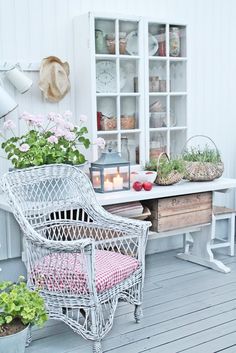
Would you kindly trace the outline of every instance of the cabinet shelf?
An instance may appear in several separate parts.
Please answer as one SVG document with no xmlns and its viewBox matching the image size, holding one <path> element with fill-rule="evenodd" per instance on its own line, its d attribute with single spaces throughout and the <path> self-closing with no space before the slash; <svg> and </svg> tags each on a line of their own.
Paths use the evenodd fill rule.
<svg viewBox="0 0 236 353">
<path fill-rule="evenodd" d="M 119 58 L 119 59 L 128 60 L 139 60 L 140 58 L 140 56 L 138 55 L 130 55 L 114 54 L 95 54 L 95 58 L 101 60 L 113 60 Z"/>
<path fill-rule="evenodd" d="M 179 62 L 183 61 L 187 61 L 187 57 L 169 57 L 169 60 L 172 62 L 178 61 Z"/>
<path fill-rule="evenodd" d="M 149 128 L 149 131 L 152 132 L 158 131 L 156 132 L 161 131 L 159 132 L 164 131 L 168 131 L 168 127 L 162 127 L 158 128 Z"/>
<path fill-rule="evenodd" d="M 97 135 L 115 135 L 119 132 L 116 130 L 105 130 L 107 131 L 98 130 L 97 133 Z"/>
<path fill-rule="evenodd" d="M 118 95 L 118 93 L 98 93 L 97 91 L 96 96 L 99 97 L 117 97 Z"/>
<path fill-rule="evenodd" d="M 173 126 L 175 127 L 170 127 L 170 130 L 173 131 L 183 130 L 187 130 L 187 126 Z"/>
<path fill-rule="evenodd" d="M 139 133 L 142 131 L 139 129 L 126 129 L 124 130 L 120 130 L 120 133 L 123 134 Z"/>
<path fill-rule="evenodd" d="M 169 95 L 172 96 L 186 96 L 187 94 L 187 92 L 169 92 Z"/>
<path fill-rule="evenodd" d="M 152 61 L 167 61 L 168 59 L 168 57 L 166 56 L 149 56 L 149 60 Z"/>
<path fill-rule="evenodd" d="M 129 92 L 131 93 L 127 92 L 121 92 L 119 95 L 122 97 L 139 97 L 140 95 L 140 93 L 136 92 L 138 93 L 134 92 Z"/>
<path fill-rule="evenodd" d="M 149 96 L 151 97 L 162 96 L 167 96 L 168 94 L 168 92 L 149 92 Z"/>
</svg>

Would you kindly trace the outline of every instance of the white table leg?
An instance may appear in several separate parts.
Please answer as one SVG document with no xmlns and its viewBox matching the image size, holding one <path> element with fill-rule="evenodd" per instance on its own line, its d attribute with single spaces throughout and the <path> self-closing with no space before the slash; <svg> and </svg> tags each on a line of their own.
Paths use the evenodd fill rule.
<svg viewBox="0 0 236 353">
<path fill-rule="evenodd" d="M 187 250 L 186 252 L 177 254 L 178 258 L 205 266 L 224 273 L 228 273 L 231 271 L 229 267 L 225 266 L 221 261 L 214 259 L 214 256 L 211 250 L 210 244 L 211 240 L 211 225 L 207 226 L 204 226 L 201 231 L 191 233 L 193 240 L 193 244 L 192 248 Z"/>
</svg>

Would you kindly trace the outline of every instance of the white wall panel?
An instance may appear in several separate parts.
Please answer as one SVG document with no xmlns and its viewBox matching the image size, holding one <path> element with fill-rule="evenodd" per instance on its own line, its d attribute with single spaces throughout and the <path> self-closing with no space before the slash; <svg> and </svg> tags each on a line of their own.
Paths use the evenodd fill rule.
<svg viewBox="0 0 236 353">
<path fill-rule="evenodd" d="M 60 111 L 71 109 L 75 115 L 78 108 L 76 96 L 76 85 L 84 86 L 79 77 L 75 77 L 74 70 L 76 63 L 73 58 L 72 18 L 88 11 L 101 11 L 141 15 L 167 21 L 188 23 L 189 48 L 188 52 L 189 60 L 189 128 L 190 134 L 201 133 L 207 134 L 213 137 L 223 154 L 226 170 L 224 175 L 236 177 L 236 141 L 235 137 L 236 123 L 236 95 L 235 91 L 236 73 L 236 51 L 235 47 L 236 31 L 235 21 L 236 9 L 236 1 L 230 0 L 130 0 L 0 0 L 0 61 L 19 62 L 38 62 L 44 57 L 51 55 L 59 56 L 63 60 L 68 60 L 71 68 L 71 91 L 60 103 L 54 104 L 44 101 L 38 88 L 38 72 L 28 73 L 34 80 L 33 89 L 23 95 L 18 94 L 6 82 L 6 87 L 19 103 L 18 112 L 12 112 L 11 117 L 15 120 L 20 112 L 25 111 L 40 113 L 48 112 L 53 110 Z M 1 161 L 1 171 L 6 170 L 8 164 Z"/>
</svg>

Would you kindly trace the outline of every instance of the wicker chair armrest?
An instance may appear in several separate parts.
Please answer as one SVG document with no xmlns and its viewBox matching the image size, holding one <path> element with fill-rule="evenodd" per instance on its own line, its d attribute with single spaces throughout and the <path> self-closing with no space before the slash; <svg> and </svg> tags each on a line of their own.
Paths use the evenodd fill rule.
<svg viewBox="0 0 236 353">
<path fill-rule="evenodd" d="M 117 227 L 121 230 L 126 231 L 124 232 L 130 231 L 134 231 L 137 233 L 136 235 L 142 236 L 143 232 L 144 234 L 148 228 L 152 225 L 150 221 L 146 221 L 136 220 L 125 217 L 118 216 L 110 213 L 100 206 L 97 213 L 96 222 L 113 228 Z"/>
<path fill-rule="evenodd" d="M 91 246 L 94 242 L 93 240 L 88 238 L 86 239 L 77 240 L 71 241 L 59 241 L 44 239 L 40 238 L 40 242 L 38 242 L 38 240 L 33 241 L 34 244 L 49 250 L 59 252 L 68 252 L 72 253 L 81 252 L 81 249 L 85 251 L 91 248 Z"/>
<path fill-rule="evenodd" d="M 89 238 L 83 239 L 72 240 L 72 241 L 51 240 L 44 237 L 35 230 L 33 228 L 31 225 L 27 224 L 25 228 L 23 229 L 25 236 L 26 234 L 26 240 L 29 241 L 36 246 L 47 249 L 52 251 L 63 252 L 80 252 L 83 248 L 85 251 L 87 247 L 92 247 L 90 246 L 94 244 L 94 240 Z"/>
</svg>

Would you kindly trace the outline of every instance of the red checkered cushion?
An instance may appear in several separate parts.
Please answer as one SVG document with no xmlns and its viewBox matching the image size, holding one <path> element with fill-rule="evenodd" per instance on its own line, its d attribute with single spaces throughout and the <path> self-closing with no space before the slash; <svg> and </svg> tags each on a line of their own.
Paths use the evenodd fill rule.
<svg viewBox="0 0 236 353">
<path fill-rule="evenodd" d="M 75 294 L 86 293 L 88 292 L 86 272 L 83 269 L 84 258 L 82 261 L 82 255 L 77 253 L 56 253 L 45 256 L 34 268 L 31 274 L 31 280 L 36 286 L 47 290 L 52 291 Z M 99 293 L 114 286 L 130 276 L 138 267 L 138 261 L 134 258 L 114 252 L 102 250 L 97 250 L 95 258 L 96 284 L 96 288 Z"/>
</svg>

